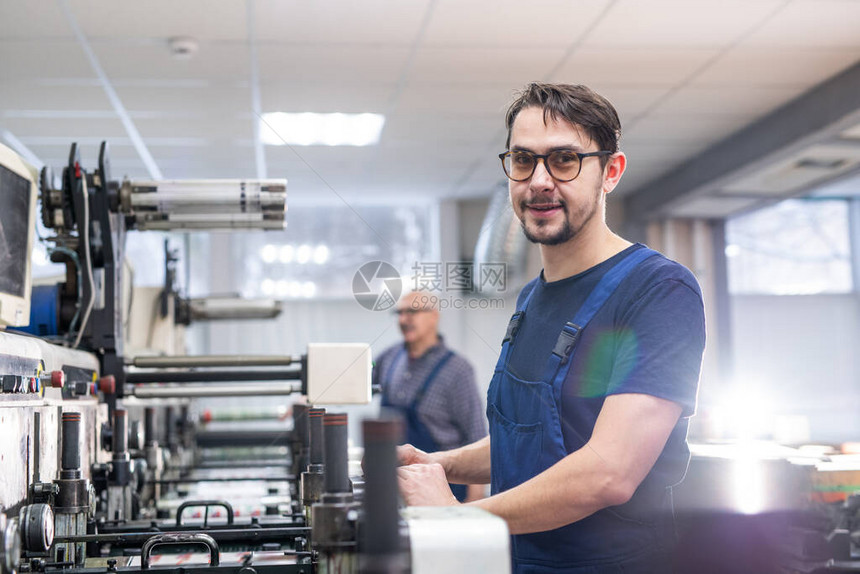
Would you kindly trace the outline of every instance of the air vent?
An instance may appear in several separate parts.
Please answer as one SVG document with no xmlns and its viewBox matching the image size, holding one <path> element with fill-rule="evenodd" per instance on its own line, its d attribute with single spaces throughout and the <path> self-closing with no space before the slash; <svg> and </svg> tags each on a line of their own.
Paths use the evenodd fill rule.
<svg viewBox="0 0 860 574">
<path fill-rule="evenodd" d="M 764 195 L 771 196 L 787 194 L 801 191 L 816 184 L 843 174 L 860 166 L 860 146 L 842 145 L 816 145 L 793 154 L 778 162 L 763 167 L 759 170 L 746 170 L 746 175 L 721 187 L 720 193 L 730 195 Z"/>
</svg>

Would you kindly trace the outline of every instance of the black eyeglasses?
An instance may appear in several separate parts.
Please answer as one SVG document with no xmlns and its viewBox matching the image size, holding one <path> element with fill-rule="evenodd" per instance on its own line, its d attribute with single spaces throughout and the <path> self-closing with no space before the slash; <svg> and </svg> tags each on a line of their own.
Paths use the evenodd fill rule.
<svg viewBox="0 0 860 574">
<path fill-rule="evenodd" d="M 523 151 L 510 151 L 499 154 L 506 176 L 510 179 L 517 182 L 525 181 L 531 178 L 536 168 L 538 160 L 542 159 L 548 174 L 559 182 L 568 182 L 574 180 L 580 173 L 583 159 L 588 157 L 613 155 L 612 151 L 600 151 L 584 153 L 567 150 L 556 150 L 544 155 Z"/>
</svg>

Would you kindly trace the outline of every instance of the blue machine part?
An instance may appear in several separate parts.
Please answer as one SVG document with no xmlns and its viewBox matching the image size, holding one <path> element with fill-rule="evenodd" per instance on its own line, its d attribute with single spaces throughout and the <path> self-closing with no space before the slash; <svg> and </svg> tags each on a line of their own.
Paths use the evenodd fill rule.
<svg viewBox="0 0 860 574">
<path fill-rule="evenodd" d="M 29 325 L 13 329 L 9 329 L 42 337 L 55 336 L 59 335 L 58 329 L 59 315 L 59 284 L 35 286 L 32 288 L 30 318 Z"/>
</svg>

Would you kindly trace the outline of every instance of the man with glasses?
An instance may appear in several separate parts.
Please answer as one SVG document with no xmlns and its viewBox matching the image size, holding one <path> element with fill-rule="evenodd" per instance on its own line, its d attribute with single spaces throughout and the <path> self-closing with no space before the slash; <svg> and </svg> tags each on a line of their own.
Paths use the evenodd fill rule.
<svg viewBox="0 0 860 574">
<path fill-rule="evenodd" d="M 438 331 L 439 313 L 438 296 L 428 291 L 419 291 L 406 294 L 398 303 L 395 311 L 404 343 L 392 346 L 379 356 L 373 370 L 373 384 L 382 388 L 382 406 L 397 409 L 403 414 L 406 430 L 406 442 L 425 452 L 454 449 L 479 440 L 488 434 L 472 366 L 466 359 L 448 348 Z M 483 484 L 452 484 L 451 488 L 458 501 L 477 500 L 485 495 Z"/>
<path fill-rule="evenodd" d="M 633 244 L 611 231 L 605 221 L 605 197 L 616 187 L 626 168 L 626 156 L 619 150 L 620 122 L 612 104 L 585 86 L 529 84 L 509 108 L 507 150 L 499 156 L 509 181 L 511 205 L 527 237 L 539 245 L 544 269 L 521 293 L 503 341 L 500 357 L 488 392 L 489 437 L 454 451 L 427 454 L 405 445 L 399 449 L 401 489 L 409 505 L 456 504 L 445 481 L 479 482 L 491 479 L 492 497 L 472 503 L 506 519 L 512 535 L 512 556 L 515 573 L 670 572 L 674 527 L 670 489 L 683 479 L 689 458 L 686 436 L 689 418 L 694 412 L 705 335 L 702 296 L 694 276 L 686 268 L 639 244 Z"/>
</svg>

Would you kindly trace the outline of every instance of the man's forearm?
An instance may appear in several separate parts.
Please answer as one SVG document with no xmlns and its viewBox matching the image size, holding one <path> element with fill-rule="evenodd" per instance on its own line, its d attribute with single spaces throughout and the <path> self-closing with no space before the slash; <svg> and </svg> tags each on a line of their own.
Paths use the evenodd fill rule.
<svg viewBox="0 0 860 574">
<path fill-rule="evenodd" d="M 480 440 L 457 449 L 436 452 L 429 455 L 432 461 L 441 464 L 444 469 L 449 482 L 460 484 L 485 484 L 490 482 L 490 438 L 488 436 Z"/>
<path fill-rule="evenodd" d="M 615 496 L 614 485 L 603 461 L 587 447 L 568 456 L 549 469 L 516 487 L 491 497 L 471 503 L 505 519 L 512 534 L 518 534 L 550 530 L 579 520 L 600 509 L 625 501 Z"/>
</svg>

